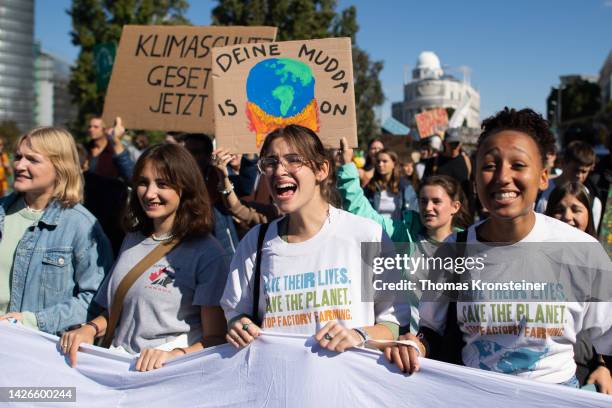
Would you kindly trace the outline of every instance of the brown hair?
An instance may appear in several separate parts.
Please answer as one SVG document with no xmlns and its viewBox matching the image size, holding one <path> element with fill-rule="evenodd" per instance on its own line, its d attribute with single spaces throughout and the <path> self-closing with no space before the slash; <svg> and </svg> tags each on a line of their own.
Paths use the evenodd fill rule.
<svg viewBox="0 0 612 408">
<path fill-rule="evenodd" d="M 445 191 L 452 201 L 457 201 L 461 204 L 457 213 L 453 215 L 452 224 L 455 227 L 464 229 L 471 225 L 473 221 L 472 215 L 467 207 L 467 198 L 459 182 L 455 179 L 449 176 L 443 175 L 434 175 L 426 178 L 421 184 L 419 190 L 419 197 L 423 188 L 427 186 L 439 186 Z"/>
<path fill-rule="evenodd" d="M 132 178 L 132 187 L 129 203 L 124 219 L 124 225 L 127 231 L 133 232 L 139 231 L 146 235 L 153 234 L 153 223 L 143 210 L 137 195 L 137 183 L 146 164 L 150 163 L 154 168 L 180 196 L 180 201 L 172 229 L 172 235 L 181 241 L 208 234 L 212 230 L 213 222 L 212 210 L 205 184 L 197 164 L 190 153 L 184 148 L 175 144 L 165 143 L 152 146 L 144 151 L 136 163 Z"/>
<path fill-rule="evenodd" d="M 418 173 L 416 169 L 416 164 L 411 154 L 406 155 L 405 159 L 400 160 L 400 165 L 401 169 L 400 170 L 403 177 L 409 180 L 415 191 L 418 191 L 420 182 L 418 177 Z M 413 168 L 413 172 L 410 176 L 406 175 L 403 168 L 405 164 L 412 164 Z"/>
<path fill-rule="evenodd" d="M 315 132 L 305 127 L 297 125 L 289 125 L 285 127 L 277 129 L 267 135 L 260 152 L 260 157 L 265 157 L 268 153 L 271 143 L 277 139 L 283 139 L 287 144 L 295 149 L 306 161 L 306 165 L 314 171 L 319 171 L 323 168 L 324 163 L 328 163 L 329 173 L 326 179 L 321 182 L 320 189 L 322 197 L 329 203 L 333 205 L 338 205 L 337 199 L 338 195 L 336 190 L 334 172 L 334 163 L 329 158 L 328 154 L 321 141 Z"/>
<path fill-rule="evenodd" d="M 384 154 L 388 155 L 394 163 L 394 167 L 389 182 L 385 181 L 376 168 L 375 169 L 374 174 L 372 178 L 365 187 L 368 190 L 372 193 L 378 191 L 387 190 L 392 193 L 396 194 L 399 190 L 399 187 L 401 175 L 401 170 L 398 155 L 392 150 L 384 148 L 376 153 L 376 159 L 378 160 L 379 155 Z"/>
<path fill-rule="evenodd" d="M 595 163 L 596 157 L 594 150 L 590 145 L 584 142 L 579 140 L 575 140 L 567 145 L 563 152 L 563 163 L 567 163 L 572 162 L 576 163 L 580 166 L 591 166 Z"/>
<path fill-rule="evenodd" d="M 91 115 L 87 121 L 87 123 L 90 123 L 92 119 L 93 120 L 100 120 L 101 124 L 101 126 L 103 130 L 107 128 L 107 125 L 102 116 L 95 115 Z"/>
<path fill-rule="evenodd" d="M 370 168 L 376 164 L 372 162 L 372 161 L 369 154 L 369 150 L 371 147 L 375 142 L 380 142 L 383 146 L 383 150 L 384 148 L 384 143 L 381 138 L 375 137 L 368 142 L 366 150 L 366 155 L 364 167 L 366 168 Z"/>
<path fill-rule="evenodd" d="M 570 195 L 574 196 L 587 208 L 588 216 L 588 221 L 587 226 L 584 232 L 592 236 L 597 238 L 597 234 L 594 225 L 591 199 L 587 189 L 584 185 L 578 182 L 568 182 L 554 188 L 549 197 L 545 214 L 552 217 L 560 203 L 566 195 Z"/>
<path fill-rule="evenodd" d="M 71 207 L 83 201 L 83 178 L 79 162 L 79 158 L 74 139 L 70 133 L 65 129 L 52 127 L 39 127 L 32 130 L 28 133 L 20 137 L 15 146 L 19 147 L 22 143 L 26 143 L 28 147 L 38 153 L 48 157 L 54 168 L 56 173 L 55 186 L 53 194 L 53 198 L 59 201 L 63 207 Z"/>
</svg>

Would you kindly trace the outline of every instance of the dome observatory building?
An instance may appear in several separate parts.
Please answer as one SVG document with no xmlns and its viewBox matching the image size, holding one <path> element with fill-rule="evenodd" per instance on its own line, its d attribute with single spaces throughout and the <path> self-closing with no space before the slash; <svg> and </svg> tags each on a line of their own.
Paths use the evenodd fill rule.
<svg viewBox="0 0 612 408">
<path fill-rule="evenodd" d="M 469 103 L 469 105 L 465 119 L 468 128 L 480 128 L 480 94 L 470 85 L 469 68 L 464 66 L 456 69 L 464 74 L 461 80 L 444 73 L 437 55 L 430 51 L 424 51 L 419 56 L 415 67 L 412 72 L 412 80 L 404 83 L 404 101 L 392 103 L 392 117 L 416 131 L 415 115 L 434 108 L 452 108 L 457 110 Z"/>
</svg>

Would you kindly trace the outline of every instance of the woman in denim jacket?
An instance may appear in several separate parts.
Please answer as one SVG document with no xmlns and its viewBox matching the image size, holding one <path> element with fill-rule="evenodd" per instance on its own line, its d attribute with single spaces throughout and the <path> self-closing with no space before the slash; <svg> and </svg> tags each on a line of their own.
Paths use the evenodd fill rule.
<svg viewBox="0 0 612 408">
<path fill-rule="evenodd" d="M 14 193 L 0 201 L 0 320 L 12 318 L 28 326 L 53 334 L 63 331 L 70 326 L 87 321 L 91 301 L 113 261 L 110 244 L 95 217 L 80 204 L 83 198 L 83 184 L 76 147 L 72 136 L 66 130 L 50 127 L 41 127 L 33 130 L 19 139 L 16 145 L 14 168 Z"/>
<path fill-rule="evenodd" d="M 384 216 L 396 220 L 400 220 L 404 211 L 409 210 L 418 211 L 418 198 L 415 188 L 409 181 L 401 176 L 401 169 L 398 157 L 396 153 L 389 149 L 382 149 L 376 155 L 376 163 L 373 177 L 363 189 L 366 197 L 375 211 Z"/>
</svg>

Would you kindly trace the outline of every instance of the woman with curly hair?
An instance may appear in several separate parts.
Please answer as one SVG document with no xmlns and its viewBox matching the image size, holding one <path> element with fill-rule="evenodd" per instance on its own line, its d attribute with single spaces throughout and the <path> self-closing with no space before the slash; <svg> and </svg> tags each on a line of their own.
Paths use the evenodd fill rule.
<svg viewBox="0 0 612 408">
<path fill-rule="evenodd" d="M 526 269 L 532 280 L 543 280 L 556 275 L 583 276 L 591 281 L 581 283 L 592 289 L 605 283 L 611 267 L 609 259 L 600 244 L 591 236 L 558 220 L 535 212 L 534 205 L 538 192 L 547 187 L 546 153 L 555 140 L 546 121 L 531 109 L 516 110 L 506 108 L 483 122 L 477 150 L 476 184 L 479 199 L 490 214 L 488 218 L 454 237 L 457 242 L 472 244 L 464 253 L 472 256 L 472 248 L 476 247 L 501 256 L 491 256 L 484 262 L 483 277 L 502 272 L 516 264 Z M 580 298 L 567 287 L 561 287 L 561 295 L 554 291 L 520 292 L 510 291 L 511 296 L 533 295 L 529 298 L 512 298 L 502 302 L 495 292 L 484 291 L 473 298 L 452 302 L 446 297 L 433 302 L 422 302 L 420 306 L 420 344 L 427 357 L 439 355 L 440 351 L 458 345 L 448 343 L 448 329 L 458 328 L 460 332 L 459 360 L 467 366 L 514 375 L 547 383 L 578 387 L 573 351 L 578 332 L 585 331 L 598 352 L 607 355 L 612 354 L 612 309 L 609 303 L 587 301 L 592 297 Z M 401 346 L 386 349 L 386 356 L 404 370 L 413 371 L 417 357 L 413 349 Z M 550 249 L 552 242 L 554 251 L 534 260 L 524 257 L 526 248 Z M 510 308 L 502 317 L 498 308 Z M 543 312 L 562 311 L 556 315 Z M 576 267 L 575 259 L 581 259 Z M 522 271 L 512 270 L 516 275 Z"/>
</svg>

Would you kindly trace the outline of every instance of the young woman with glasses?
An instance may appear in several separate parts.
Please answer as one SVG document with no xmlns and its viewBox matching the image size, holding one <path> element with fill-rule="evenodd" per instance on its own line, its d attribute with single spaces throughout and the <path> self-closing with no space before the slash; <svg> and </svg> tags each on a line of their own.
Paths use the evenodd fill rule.
<svg viewBox="0 0 612 408">
<path fill-rule="evenodd" d="M 317 135 L 307 128 L 292 125 L 276 130 L 268 135 L 262 147 L 258 167 L 272 192 L 274 201 L 285 216 L 271 223 L 263 239 L 260 254 L 260 281 L 255 281 L 254 270 L 257 263 L 259 226 L 250 231 L 240 243 L 230 266 L 230 273 L 221 302 L 230 326 L 226 339 L 236 347 L 244 347 L 260 335 L 261 330 L 306 334 L 314 334 L 321 347 L 338 352 L 363 344 L 369 339 L 396 339 L 402 318 L 393 302 L 361 301 L 361 242 L 389 242 L 381 227 L 372 221 L 356 216 L 332 206 L 334 183 L 330 178 L 330 163 L 323 146 Z M 259 302 L 254 307 L 256 292 L 260 293 Z"/>
</svg>

